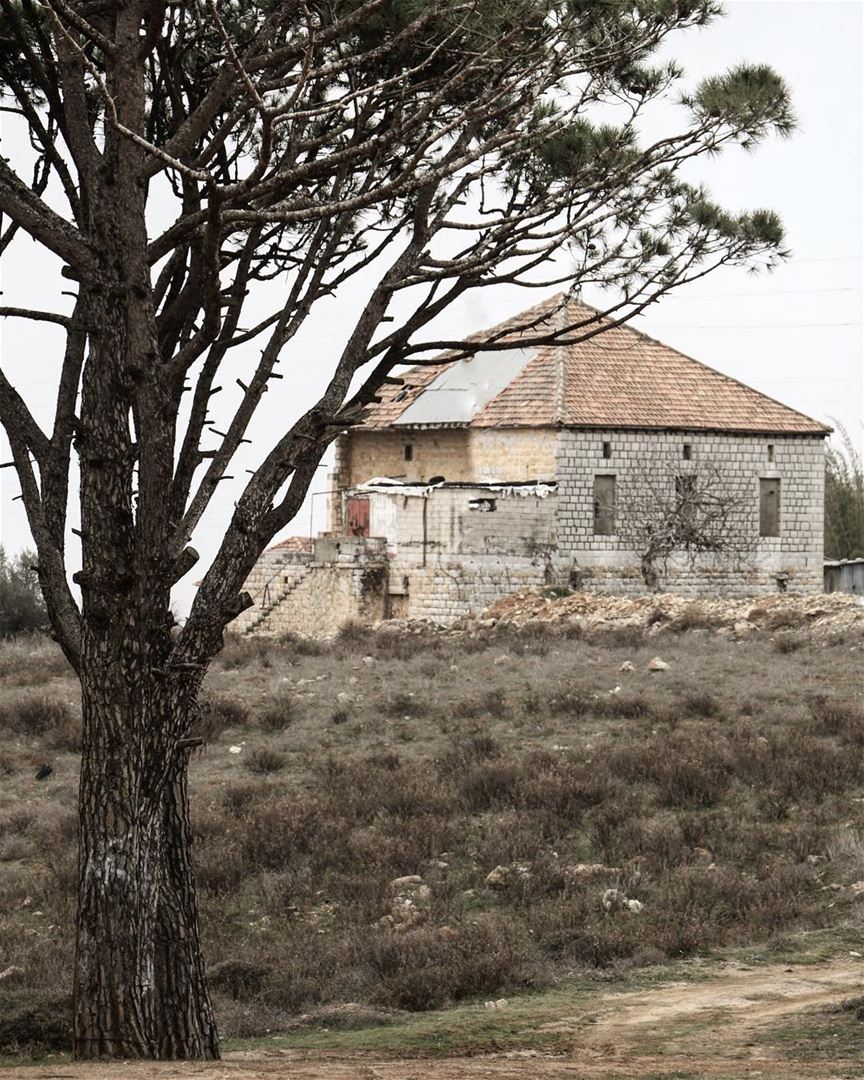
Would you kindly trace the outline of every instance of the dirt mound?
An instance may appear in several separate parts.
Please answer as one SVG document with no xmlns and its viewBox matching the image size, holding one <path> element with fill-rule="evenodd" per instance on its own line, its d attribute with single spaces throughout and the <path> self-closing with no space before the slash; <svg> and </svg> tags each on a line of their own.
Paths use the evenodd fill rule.
<svg viewBox="0 0 864 1080">
<path fill-rule="evenodd" d="M 779 595 L 760 598 L 732 599 L 690 599 L 670 594 L 629 597 L 577 592 L 563 597 L 544 596 L 541 592 L 525 592 L 511 595 L 492 604 L 478 620 L 482 625 L 503 624 L 522 626 L 531 623 L 560 623 L 596 629 L 630 626 L 642 628 L 651 633 L 704 629 L 719 633 L 744 633 L 754 630 L 781 631 L 805 631 L 824 637 L 847 634 L 864 635 L 864 603 L 861 598 L 839 593 L 808 596 Z"/>
</svg>

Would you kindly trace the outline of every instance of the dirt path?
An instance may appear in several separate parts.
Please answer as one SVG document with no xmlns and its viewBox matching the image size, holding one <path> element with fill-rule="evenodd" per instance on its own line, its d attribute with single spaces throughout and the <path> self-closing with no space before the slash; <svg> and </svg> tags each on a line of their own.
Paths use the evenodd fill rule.
<svg viewBox="0 0 864 1080">
<path fill-rule="evenodd" d="M 206 1080 L 270 1080 L 279 1076 L 295 1080 L 568 1080 L 632 1080 L 639 1078 L 717 1078 L 757 1077 L 761 1080 L 795 1080 L 855 1077 L 856 1062 L 799 1061 L 774 1057 L 753 1038 L 761 1031 L 804 1010 L 862 993 L 862 963 L 840 961 L 828 964 L 799 967 L 730 968 L 719 976 L 695 982 L 679 982 L 645 991 L 603 995 L 592 1010 L 544 1022 L 539 1012 L 537 1030 L 560 1033 L 562 1046 L 554 1056 L 529 1050 L 474 1057 L 401 1060 L 388 1060 L 372 1054 L 266 1049 L 229 1053 L 222 1062 L 203 1064 L 48 1064 L 0 1071 L 0 1078 L 35 1080 L 183 1080 L 200 1076 Z M 864 1076 L 864 1048 L 858 1075 Z"/>
</svg>

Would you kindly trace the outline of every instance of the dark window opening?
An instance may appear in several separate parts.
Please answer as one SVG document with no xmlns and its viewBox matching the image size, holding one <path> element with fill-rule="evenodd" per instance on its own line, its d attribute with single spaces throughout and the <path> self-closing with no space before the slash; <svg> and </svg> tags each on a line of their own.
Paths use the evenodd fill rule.
<svg viewBox="0 0 864 1080">
<path fill-rule="evenodd" d="M 602 455 L 604 459 L 610 459 L 612 455 L 612 449 L 611 442 L 605 441 L 602 447 Z"/>
<path fill-rule="evenodd" d="M 780 479 L 760 479 L 759 523 L 760 537 L 780 537 L 780 514 L 781 502 Z"/>
<path fill-rule="evenodd" d="M 413 460 L 413 444 L 405 444 L 404 449 L 404 460 L 409 462 Z"/>
<path fill-rule="evenodd" d="M 594 479 L 593 498 L 593 530 L 595 535 L 615 535 L 616 475 L 596 475 Z"/>
<path fill-rule="evenodd" d="M 767 460 L 772 463 L 774 462 L 775 458 L 775 449 L 773 444 L 769 444 L 767 447 Z"/>
<path fill-rule="evenodd" d="M 497 500 L 490 498 L 478 498 L 469 500 L 469 510 L 480 512 L 495 512 L 497 509 Z"/>
<path fill-rule="evenodd" d="M 690 461 L 692 458 L 692 445 L 684 443 L 682 448 L 683 454 L 683 460 Z"/>
</svg>

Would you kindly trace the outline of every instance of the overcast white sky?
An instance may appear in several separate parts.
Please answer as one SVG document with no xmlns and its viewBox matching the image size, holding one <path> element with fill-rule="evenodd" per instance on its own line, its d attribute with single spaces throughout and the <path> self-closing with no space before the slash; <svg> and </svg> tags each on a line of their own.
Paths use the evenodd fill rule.
<svg viewBox="0 0 864 1080">
<path fill-rule="evenodd" d="M 743 271 L 724 270 L 668 296 L 633 324 L 645 332 L 815 418 L 841 420 L 860 447 L 862 440 L 862 286 L 864 83 L 862 72 L 863 5 L 857 0 L 735 0 L 727 5 L 727 17 L 707 29 L 676 36 L 667 48 L 686 69 L 688 83 L 744 60 L 770 63 L 791 85 L 800 128 L 789 141 L 768 141 L 751 154 L 735 151 L 699 166 L 689 178 L 705 181 L 718 201 L 730 208 L 770 207 L 782 214 L 793 258 L 773 274 L 754 277 Z M 178 605 L 185 608 L 192 593 L 191 578 L 198 577 L 215 550 L 244 473 L 300 411 L 312 404 L 325 382 L 330 363 L 363 300 L 356 292 L 332 302 L 312 321 L 282 369 L 287 377 L 263 399 L 266 405 L 255 422 L 250 459 L 238 462 L 236 484 L 221 484 L 218 499 L 192 541 L 205 559 L 178 588 Z M 48 326 L 34 332 L 6 319 L 0 328 L 0 360 L 46 425 L 51 410 L 59 333 Z M 487 290 L 454 308 L 439 324 L 444 335 L 471 332 L 500 321 L 543 297 Z M 67 283 L 34 259 L 31 272 L 4 272 L 3 303 L 51 308 Z M 30 542 L 13 469 L 0 470 L 0 539 L 9 552 Z M 309 500 L 286 534 L 316 532 L 324 527 L 325 495 Z M 325 491 L 328 485 L 325 468 L 312 491 Z M 0 434 L 0 460 L 10 459 L 5 437 Z M 602 304 L 602 296 L 586 294 L 587 300 Z M 10 130 L 3 130 L 9 154 Z"/>
</svg>

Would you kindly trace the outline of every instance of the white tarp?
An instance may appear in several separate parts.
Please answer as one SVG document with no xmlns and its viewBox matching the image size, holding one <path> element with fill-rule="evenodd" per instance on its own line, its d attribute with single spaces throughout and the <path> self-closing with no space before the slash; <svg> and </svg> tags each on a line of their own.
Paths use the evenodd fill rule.
<svg viewBox="0 0 864 1080">
<path fill-rule="evenodd" d="M 427 497 L 431 492 L 443 487 L 449 490 L 486 491 L 505 496 L 533 497 L 544 498 L 557 490 L 557 483 L 539 481 L 534 483 L 514 484 L 481 483 L 473 484 L 468 482 L 457 485 L 441 482 L 433 484 L 411 483 L 383 477 L 375 477 L 352 489 L 359 493 L 374 493 L 412 497 Z M 374 515 L 374 501 L 370 510 Z"/>
</svg>

